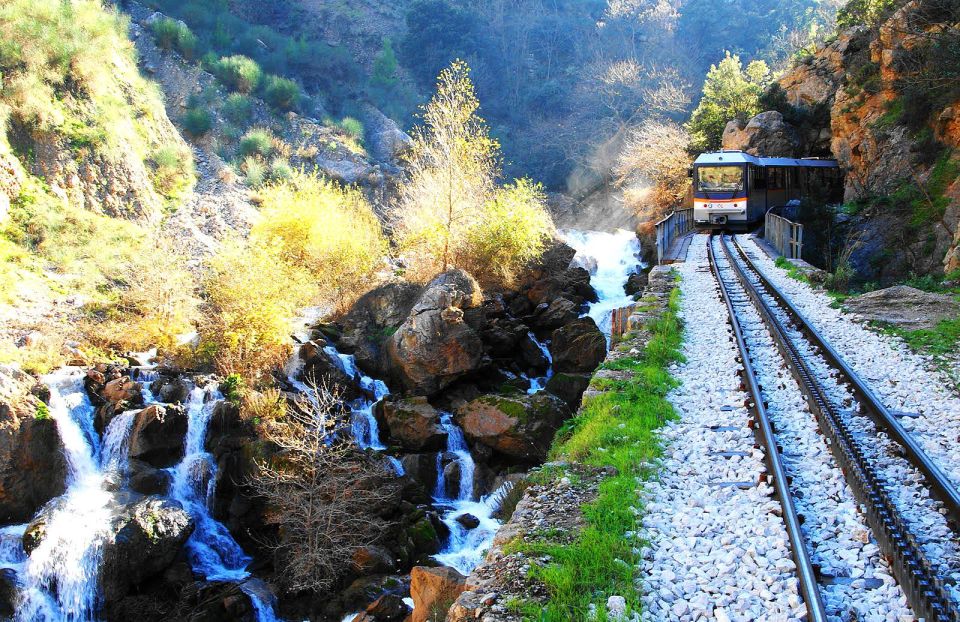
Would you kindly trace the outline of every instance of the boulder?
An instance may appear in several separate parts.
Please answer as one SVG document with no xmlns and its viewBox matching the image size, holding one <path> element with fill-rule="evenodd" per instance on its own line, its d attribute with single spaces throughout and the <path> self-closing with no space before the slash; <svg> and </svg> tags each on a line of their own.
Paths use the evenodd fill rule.
<svg viewBox="0 0 960 622">
<path fill-rule="evenodd" d="M 108 538 L 103 547 L 100 581 L 105 601 L 112 601 L 123 597 L 131 587 L 167 569 L 178 555 L 194 528 L 193 520 L 177 501 L 156 497 L 146 497 L 122 507 L 112 519 Z"/>
<path fill-rule="evenodd" d="M 165 408 L 158 405 L 151 405 L 136 414 L 130 434 L 128 458 L 144 461 L 155 468 L 166 468 L 176 465 L 183 457 L 184 443 L 188 426 L 188 418 L 182 407 L 173 406 Z"/>
<path fill-rule="evenodd" d="M 561 398 L 573 412 L 577 411 L 581 404 L 583 394 L 589 386 L 592 376 L 589 374 L 578 374 L 574 373 L 560 372 L 553 375 L 547 382 L 545 388 L 548 392 Z"/>
<path fill-rule="evenodd" d="M 934 328 L 942 320 L 960 318 L 960 303 L 949 295 L 927 292 L 906 286 L 894 286 L 847 299 L 843 304 L 847 311 L 856 314 L 867 320 L 887 323 L 911 330 Z"/>
<path fill-rule="evenodd" d="M 447 567 L 440 567 L 436 568 L 419 566 L 413 568 L 411 572 L 411 586 L 410 591 L 414 604 L 414 610 L 408 622 L 426 622 L 432 620 L 445 619 L 447 610 L 457 598 L 466 588 L 466 578 L 454 569 Z"/>
<path fill-rule="evenodd" d="M 8 568 L 2 568 L 0 571 L 0 619 L 13 619 L 13 615 L 16 613 L 19 596 L 19 587 L 15 571 Z"/>
<path fill-rule="evenodd" d="M 382 596 L 368 606 L 364 612 L 353 618 L 352 622 L 401 622 L 409 615 L 410 609 L 399 594 L 388 593 Z"/>
<path fill-rule="evenodd" d="M 128 369 L 110 365 L 100 369 L 90 369 L 83 383 L 91 400 L 96 407 L 94 422 L 95 429 L 101 434 L 106 430 L 113 418 L 124 411 L 144 405 L 142 384 L 130 378 Z"/>
<path fill-rule="evenodd" d="M 129 459 L 128 464 L 127 482 L 130 489 L 138 493 L 146 495 L 162 495 L 168 490 L 171 480 L 171 475 L 167 470 L 156 468 L 149 464 L 135 459 Z"/>
<path fill-rule="evenodd" d="M 411 454 L 405 454 L 400 458 L 401 464 L 407 476 L 420 483 L 427 492 L 433 491 L 436 485 L 437 477 L 436 460 L 437 456 L 436 453 L 413 453 Z"/>
<path fill-rule="evenodd" d="M 633 296 L 641 292 L 648 284 L 648 276 L 646 272 L 639 272 L 630 275 L 628 278 L 624 288 L 625 293 L 629 296 Z"/>
<path fill-rule="evenodd" d="M 379 161 L 394 161 L 411 147 L 412 143 L 411 137 L 401 130 L 399 126 L 391 119 L 383 114 L 380 110 L 369 104 L 364 104 L 361 108 L 361 119 L 364 124 L 366 144 L 369 148 L 372 155 Z"/>
<path fill-rule="evenodd" d="M 605 358 L 607 353 L 607 346 L 606 339 L 592 318 L 584 317 L 575 320 L 554 331 L 550 345 L 550 349 L 553 359 L 555 372 L 592 373 Z"/>
<path fill-rule="evenodd" d="M 725 128 L 723 135 L 723 149 L 740 150 L 757 156 L 776 157 L 795 157 L 800 146 L 799 136 L 795 128 L 785 121 L 781 113 L 776 111 L 768 111 L 759 114 L 746 123 L 736 120 L 730 121 Z"/>
<path fill-rule="evenodd" d="M 554 435 L 564 421 L 571 417 L 571 411 L 565 402 L 557 396 L 544 392 L 533 395 L 518 394 L 509 396 L 497 395 L 485 395 L 457 408 L 456 420 L 470 440 L 485 445 L 502 454 L 525 461 L 538 462 L 545 459 Z"/>
<path fill-rule="evenodd" d="M 357 579 L 340 592 L 340 609 L 344 611 L 357 611 L 365 608 L 385 593 L 406 593 L 409 589 L 409 578 L 395 575 L 387 576 L 379 576 L 361 577 Z"/>
<path fill-rule="evenodd" d="M 255 622 L 258 618 L 255 609 L 251 600 L 238 583 L 230 582 L 213 581 L 213 582 L 199 582 L 188 585 L 184 588 L 179 597 L 180 601 L 188 604 L 190 614 L 188 619 L 206 622 Z"/>
<path fill-rule="evenodd" d="M 103 399 L 115 405 L 125 404 L 133 406 L 143 404 L 142 384 L 134 381 L 128 376 L 122 376 L 110 381 L 105 384 L 100 395 Z"/>
<path fill-rule="evenodd" d="M 527 292 L 526 297 L 535 305 L 550 302 L 559 296 L 563 296 L 575 301 L 579 304 L 585 302 L 596 302 L 598 298 L 596 292 L 590 283 L 590 272 L 582 266 L 573 266 L 559 273 L 550 275 L 533 283 Z"/>
<path fill-rule="evenodd" d="M 493 357 L 512 357 L 519 343 L 526 338 L 529 328 L 517 319 L 506 317 L 494 319 L 488 323 L 481 332 L 481 338 Z"/>
<path fill-rule="evenodd" d="M 548 368 L 551 362 L 548 356 L 537 342 L 528 334 L 523 337 L 519 344 L 519 349 L 520 359 L 525 366 L 537 370 L 544 370 Z"/>
<path fill-rule="evenodd" d="M 536 309 L 535 315 L 531 322 L 534 327 L 538 329 L 549 330 L 556 329 L 564 325 L 577 319 L 580 315 L 581 306 L 565 298 L 561 297 L 552 299 L 549 303 L 545 302 L 540 304 Z"/>
<path fill-rule="evenodd" d="M 456 521 L 466 529 L 471 530 L 476 528 L 480 525 L 480 520 L 475 516 L 471 514 L 467 513 L 457 517 Z"/>
<path fill-rule="evenodd" d="M 345 350 L 353 353 L 358 367 L 372 377 L 383 377 L 388 374 L 384 355 L 384 345 L 387 339 L 392 336 L 407 317 L 422 290 L 421 286 L 407 282 L 399 281 L 385 284 L 361 296 L 341 320 L 342 330 L 336 342 Z"/>
<path fill-rule="evenodd" d="M 161 376 L 152 382 L 149 387 L 150 391 L 157 401 L 165 403 L 183 403 L 187 401 L 190 391 L 189 385 L 181 378 L 173 378 L 165 376 Z"/>
<path fill-rule="evenodd" d="M 43 405 L 30 391 L 33 381 L 26 373 L 12 367 L 0 366 L 0 524 L 22 523 L 30 520 L 45 503 L 64 492 L 67 467 L 56 422 L 47 415 Z"/>
<path fill-rule="evenodd" d="M 319 386 L 323 385 L 332 390 L 340 391 L 343 397 L 348 400 L 357 399 L 362 393 L 359 384 L 359 379 L 347 371 L 337 355 L 322 347 L 315 347 L 311 348 L 303 347 L 300 352 L 305 353 L 309 352 L 313 355 L 304 360 L 303 368 L 298 375 L 300 380 L 310 383 L 315 383 Z"/>
<path fill-rule="evenodd" d="M 353 569 L 357 574 L 362 576 L 369 575 L 385 574 L 390 573 L 396 570 L 396 561 L 390 551 L 382 547 L 373 545 L 358 548 L 354 552 L 351 558 L 351 565 Z"/>
<path fill-rule="evenodd" d="M 439 424 L 440 414 L 429 403 L 425 397 L 413 397 L 397 400 L 383 400 L 376 406 L 378 419 L 382 417 L 390 439 L 398 443 L 406 449 L 416 452 L 442 449 L 445 445 L 447 434 Z"/>
<path fill-rule="evenodd" d="M 440 275 L 427 285 L 404 322 L 387 342 L 386 353 L 392 377 L 406 388 L 408 392 L 418 395 L 433 395 L 468 373 L 478 370 L 486 364 L 482 342 L 477 332 L 463 321 L 463 311 L 477 307 L 483 302 L 480 287 L 470 275 L 460 270 L 453 270 Z"/>
</svg>

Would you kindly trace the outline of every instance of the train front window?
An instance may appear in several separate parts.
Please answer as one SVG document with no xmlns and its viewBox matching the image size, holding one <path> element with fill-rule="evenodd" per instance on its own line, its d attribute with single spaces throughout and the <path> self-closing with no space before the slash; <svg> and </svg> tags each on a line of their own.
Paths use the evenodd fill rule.
<svg viewBox="0 0 960 622">
<path fill-rule="evenodd" d="M 698 168 L 697 179 L 698 190 L 708 192 L 735 192 L 743 189 L 744 177 L 744 170 L 742 166 L 704 166 Z"/>
</svg>

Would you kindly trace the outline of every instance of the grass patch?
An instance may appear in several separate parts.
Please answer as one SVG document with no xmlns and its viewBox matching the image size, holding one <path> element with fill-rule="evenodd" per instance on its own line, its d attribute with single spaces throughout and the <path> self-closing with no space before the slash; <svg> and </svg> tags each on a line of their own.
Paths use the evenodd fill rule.
<svg viewBox="0 0 960 622">
<path fill-rule="evenodd" d="M 598 620 L 605 619 L 605 601 L 611 595 L 624 595 L 631 610 L 638 611 L 640 605 L 635 583 L 635 567 L 639 560 L 627 533 L 636 531 L 641 505 L 637 490 L 637 480 L 654 475 L 649 462 L 661 454 L 661 445 L 656 430 L 675 414 L 665 395 L 677 384 L 667 371 L 670 364 L 681 359 L 682 326 L 678 317 L 679 289 L 671 293 L 668 311 L 647 326 L 653 336 L 641 354 L 605 364 L 605 368 L 633 372 L 630 380 L 605 380 L 607 391 L 587 401 L 579 414 L 559 432 L 550 455 L 552 460 L 570 460 L 593 466 L 613 466 L 618 473 L 601 482 L 597 499 L 582 508 L 587 525 L 572 543 L 543 542 L 520 544 L 520 548 L 532 554 L 547 555 L 553 560 L 549 565 L 531 570 L 534 577 L 546 584 L 551 598 L 544 608 L 525 607 L 523 603 L 514 603 L 527 620 L 550 621 L 587 620 L 591 603 L 597 604 Z"/>
<path fill-rule="evenodd" d="M 782 256 L 778 256 L 775 261 L 775 265 L 780 268 L 785 270 L 790 278 L 809 285 L 811 284 L 809 277 L 798 267 Z"/>
</svg>

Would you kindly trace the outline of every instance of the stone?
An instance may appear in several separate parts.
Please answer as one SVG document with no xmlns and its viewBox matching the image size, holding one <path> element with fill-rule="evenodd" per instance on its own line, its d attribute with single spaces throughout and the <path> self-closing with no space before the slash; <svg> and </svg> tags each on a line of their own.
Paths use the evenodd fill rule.
<svg viewBox="0 0 960 622">
<path fill-rule="evenodd" d="M 730 121 L 725 128 L 723 135 L 723 149 L 737 150 L 744 151 L 753 155 L 769 157 L 795 157 L 800 144 L 796 129 L 785 121 L 782 114 L 776 111 L 767 111 L 757 115 L 746 123 L 736 120 Z"/>
<path fill-rule="evenodd" d="M 391 376 L 411 394 L 428 396 L 437 393 L 468 373 L 476 371 L 486 365 L 481 338 L 475 330 L 462 321 L 462 312 L 480 306 L 482 299 L 480 287 L 470 275 L 460 270 L 453 270 L 440 275 L 427 285 L 405 321 L 387 342 L 386 353 Z"/>
<path fill-rule="evenodd" d="M 518 394 L 512 395 L 484 395 L 463 405 L 456 410 L 455 417 L 467 438 L 476 443 L 481 443 L 500 453 L 523 461 L 536 462 L 544 460 L 554 435 L 559 428 L 572 414 L 565 401 L 544 391 L 533 395 Z"/>
<path fill-rule="evenodd" d="M 515 354 L 518 346 L 526 337 L 529 329 L 525 324 L 513 318 L 497 318 L 488 323 L 481 332 L 481 338 L 492 356 L 504 358 L 511 357 Z"/>
<path fill-rule="evenodd" d="M 434 610 L 440 607 L 449 607 L 466 588 L 466 578 L 453 568 L 443 567 L 438 568 L 417 566 L 412 569 L 410 594 L 414 602 L 414 610 L 408 622 L 425 622 L 429 620 L 446 618 L 446 611 Z"/>
<path fill-rule="evenodd" d="M 605 359 L 607 351 L 606 339 L 592 318 L 584 317 L 575 320 L 554 331 L 550 345 L 550 349 L 553 359 L 555 372 L 589 373 L 594 371 L 601 362 Z"/>
<path fill-rule="evenodd" d="M 12 619 L 16 611 L 19 598 L 19 587 L 15 571 L 8 568 L 4 568 L 0 570 L 0 618 L 5 619 Z"/>
<path fill-rule="evenodd" d="M 538 306 L 531 323 L 536 329 L 550 330 L 558 328 L 567 324 L 577 319 L 580 315 L 581 306 L 567 299 L 561 297 L 551 300 L 549 303 L 545 302 Z"/>
<path fill-rule="evenodd" d="M 182 378 L 162 376 L 152 382 L 149 387 L 150 391 L 157 401 L 165 403 L 186 403 L 190 392 L 190 387 Z"/>
<path fill-rule="evenodd" d="M 377 403 L 377 417 L 383 419 L 390 439 L 398 443 L 406 449 L 415 452 L 444 449 L 446 442 L 447 434 L 439 424 L 440 416 L 439 412 L 431 406 L 425 397 L 415 397 L 396 400 L 387 399 Z"/>
<path fill-rule="evenodd" d="M 158 495 L 165 494 L 171 482 L 171 475 L 167 470 L 156 468 L 145 462 L 134 459 L 129 459 L 127 469 L 127 482 L 130 489 L 138 493 L 146 495 Z"/>
<path fill-rule="evenodd" d="M 633 296 L 641 292 L 648 285 L 648 276 L 646 272 L 639 272 L 630 275 L 625 283 L 624 290 L 628 296 Z"/>
<path fill-rule="evenodd" d="M 844 302 L 844 306 L 848 311 L 856 314 L 865 320 L 887 323 L 911 330 L 934 328 L 941 320 L 957 318 L 960 314 L 960 303 L 948 295 L 922 291 L 908 286 L 894 286 L 850 298 Z"/>
<path fill-rule="evenodd" d="M 384 377 L 388 375 L 384 352 L 385 342 L 405 320 L 422 290 L 422 286 L 402 281 L 396 281 L 377 287 L 359 298 L 341 320 L 342 331 L 336 340 L 340 349 L 353 353 L 358 367 L 372 377 Z"/>
<path fill-rule="evenodd" d="M 396 561 L 390 551 L 382 547 L 373 545 L 358 548 L 354 552 L 351 558 L 351 563 L 352 567 L 356 573 L 362 576 L 367 575 L 388 574 L 396 570 Z"/>
<path fill-rule="evenodd" d="M 355 622 L 359 622 L 362 620 L 369 622 L 400 622 L 408 616 L 411 610 L 408 605 L 404 602 L 402 597 L 396 594 L 385 594 L 369 605 L 360 617 L 355 618 Z"/>
<path fill-rule="evenodd" d="M 546 382 L 545 390 L 563 399 L 573 413 L 580 407 L 583 395 L 589 386 L 591 379 L 591 374 L 580 374 L 574 373 L 560 372 L 555 374 Z"/>
<path fill-rule="evenodd" d="M 132 380 L 129 376 L 121 376 L 121 377 L 110 381 L 105 384 L 101 393 L 101 397 L 105 400 L 115 405 L 125 404 L 135 406 L 143 403 L 142 388 L 141 384 Z"/>
<path fill-rule="evenodd" d="M 480 520 L 475 516 L 471 514 L 467 513 L 460 516 L 456 518 L 456 521 L 465 528 L 469 530 L 477 528 L 480 524 Z"/>
<path fill-rule="evenodd" d="M 364 124 L 366 143 L 374 157 L 381 161 L 393 161 L 397 159 L 411 147 L 412 143 L 411 137 L 400 129 L 398 125 L 379 110 L 370 104 L 364 104 L 361 108 L 361 119 Z"/>
<path fill-rule="evenodd" d="M 42 411 L 42 403 L 30 391 L 33 381 L 26 373 L 12 367 L 0 366 L 0 524 L 21 523 L 29 521 L 43 505 L 64 492 L 67 467 L 56 422 L 52 419 L 38 416 Z"/>
<path fill-rule="evenodd" d="M 361 396 L 361 391 L 358 380 L 346 370 L 338 356 L 322 347 L 317 347 L 307 350 L 314 355 L 304 360 L 303 369 L 297 374 L 299 379 L 308 383 L 314 383 L 318 386 L 325 386 L 331 390 L 339 391 L 344 399 L 351 400 Z"/>
<path fill-rule="evenodd" d="M 188 418 L 182 407 L 164 407 L 157 405 L 151 405 L 137 413 L 134 418 L 129 441 L 129 458 L 143 461 L 157 468 L 168 468 L 178 463 L 183 456 L 184 442 L 188 426 Z"/>
</svg>

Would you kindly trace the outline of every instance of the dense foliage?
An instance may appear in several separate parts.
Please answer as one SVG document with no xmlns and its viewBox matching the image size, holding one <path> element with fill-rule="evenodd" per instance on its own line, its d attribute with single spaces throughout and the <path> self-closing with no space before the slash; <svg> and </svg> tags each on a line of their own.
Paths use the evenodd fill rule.
<svg viewBox="0 0 960 622">
<path fill-rule="evenodd" d="M 760 98 L 771 79 L 769 68 L 763 61 L 753 61 L 745 69 L 739 56 L 727 54 L 720 63 L 711 66 L 704 83 L 703 94 L 699 104 L 692 114 L 689 125 L 692 136 L 694 149 L 700 151 L 720 149 L 724 128 L 729 121 L 736 119 L 745 122 L 761 111 Z"/>
</svg>

